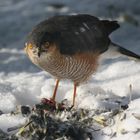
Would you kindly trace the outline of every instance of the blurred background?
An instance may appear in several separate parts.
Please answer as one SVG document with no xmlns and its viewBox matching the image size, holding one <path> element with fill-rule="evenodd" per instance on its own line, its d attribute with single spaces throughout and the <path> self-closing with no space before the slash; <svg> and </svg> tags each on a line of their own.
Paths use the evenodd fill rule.
<svg viewBox="0 0 140 140">
<path fill-rule="evenodd" d="M 55 15 L 74 14 L 83 13 L 90 14 L 98 17 L 102 19 L 118 20 L 121 26 L 120 28 L 111 35 L 112 40 L 117 43 L 126 48 L 140 54 L 140 0 L 0 0 L 0 72 L 4 72 L 6 74 L 10 72 L 36 72 L 41 70 L 32 65 L 25 54 L 23 50 L 27 35 L 32 29 L 33 27 L 41 21 Z"/>
</svg>

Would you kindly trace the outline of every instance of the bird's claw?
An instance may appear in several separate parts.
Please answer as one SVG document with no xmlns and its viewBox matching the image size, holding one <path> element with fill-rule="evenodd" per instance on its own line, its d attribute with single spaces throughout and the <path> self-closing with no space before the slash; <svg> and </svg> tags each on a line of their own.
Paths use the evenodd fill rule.
<svg viewBox="0 0 140 140">
<path fill-rule="evenodd" d="M 71 111 L 73 109 L 74 105 L 73 105 L 69 107 L 65 104 L 68 104 L 66 102 L 67 100 L 66 99 L 64 100 L 60 103 L 58 103 L 52 99 L 42 98 L 41 103 L 46 106 L 46 111 L 48 108 L 48 107 L 52 109 L 53 110 L 64 111 L 62 110 Z"/>
<path fill-rule="evenodd" d="M 41 101 L 42 104 L 51 105 L 51 106 L 55 106 L 56 102 L 54 100 L 50 99 L 50 100 L 46 98 L 42 98 Z"/>
<path fill-rule="evenodd" d="M 54 110 L 58 110 L 61 111 L 65 110 L 65 104 L 63 102 L 59 103 L 55 103 L 57 102 L 52 99 L 42 98 L 41 102 L 43 105 L 47 105 L 48 106 Z"/>
</svg>

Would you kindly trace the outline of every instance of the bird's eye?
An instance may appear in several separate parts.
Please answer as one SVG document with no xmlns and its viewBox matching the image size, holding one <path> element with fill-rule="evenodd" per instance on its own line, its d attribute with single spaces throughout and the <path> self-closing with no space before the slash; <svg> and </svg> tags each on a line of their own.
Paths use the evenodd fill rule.
<svg viewBox="0 0 140 140">
<path fill-rule="evenodd" d="M 47 47 L 49 47 L 50 43 L 48 42 L 46 42 L 45 45 Z"/>
</svg>

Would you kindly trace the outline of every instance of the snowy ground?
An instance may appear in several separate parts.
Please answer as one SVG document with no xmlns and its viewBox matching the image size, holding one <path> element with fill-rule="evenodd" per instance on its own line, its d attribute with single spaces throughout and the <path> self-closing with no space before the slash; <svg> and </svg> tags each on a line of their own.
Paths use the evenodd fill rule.
<svg viewBox="0 0 140 140">
<path fill-rule="evenodd" d="M 85 13 L 89 13 L 102 18 L 118 19 L 122 27 L 111 35 L 112 40 L 119 44 L 128 48 L 138 54 L 140 54 L 140 4 L 139 0 L 129 0 L 131 1 L 124 0 L 120 1 L 116 0 L 76 0 L 57 0 L 24 0 L 20 1 L 14 0 L 0 0 L 0 77 L 0 109 L 4 114 L 0 116 L 0 129 L 6 132 L 8 127 L 24 124 L 25 118 L 19 115 L 15 116 L 11 116 L 9 113 L 15 109 L 17 105 L 32 105 L 39 102 L 42 97 L 51 97 L 54 86 L 54 80 L 47 72 L 43 72 L 32 64 L 28 59 L 23 50 L 25 40 L 27 34 L 31 29 L 35 25 L 40 21 L 53 15 L 58 14 Z M 114 101 L 118 100 L 129 105 L 128 109 L 124 111 L 127 117 L 123 121 L 119 121 L 119 125 L 115 123 L 111 128 L 110 126 L 103 128 L 103 133 L 107 134 L 102 136 L 99 132 L 94 135 L 96 140 L 102 139 L 107 140 L 140 140 L 140 65 L 140 61 L 132 60 L 124 56 L 108 57 L 103 61 L 96 74 L 92 76 L 88 82 L 80 86 L 77 91 L 76 108 L 95 109 L 109 111 L 114 110 L 119 108 L 119 105 Z M 72 100 L 73 87 L 71 81 L 61 81 L 56 100 L 59 102 L 64 99 Z M 63 4 L 62 9 L 54 9 L 52 5 L 55 3 Z M 117 133 L 117 136 L 110 138 L 111 129 L 112 130 Z"/>
</svg>

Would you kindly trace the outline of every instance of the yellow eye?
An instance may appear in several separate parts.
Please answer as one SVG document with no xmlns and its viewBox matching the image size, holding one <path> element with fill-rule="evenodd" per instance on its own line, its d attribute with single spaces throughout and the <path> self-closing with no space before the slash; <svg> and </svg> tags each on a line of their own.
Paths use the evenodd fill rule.
<svg viewBox="0 0 140 140">
<path fill-rule="evenodd" d="M 48 42 L 46 42 L 45 45 L 47 47 L 49 47 L 50 43 Z"/>
</svg>

